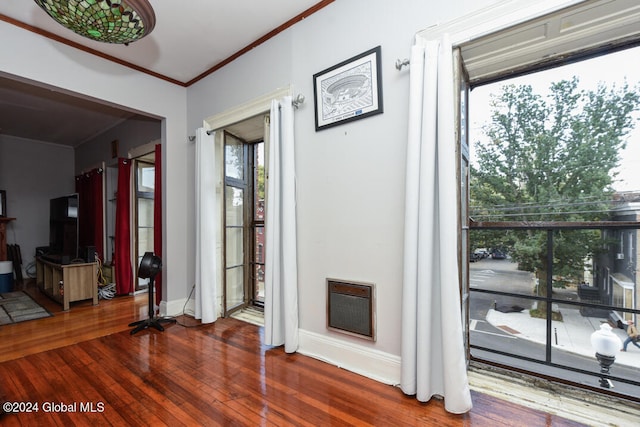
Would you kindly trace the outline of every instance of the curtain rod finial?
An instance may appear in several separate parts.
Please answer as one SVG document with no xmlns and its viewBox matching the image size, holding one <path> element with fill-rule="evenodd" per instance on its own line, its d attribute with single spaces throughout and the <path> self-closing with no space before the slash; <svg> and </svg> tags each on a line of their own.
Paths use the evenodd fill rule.
<svg viewBox="0 0 640 427">
<path fill-rule="evenodd" d="M 301 94 L 298 94 L 292 101 L 293 106 L 297 109 L 302 104 L 303 104 L 305 100 L 305 96 Z"/>
<path fill-rule="evenodd" d="M 410 60 L 406 58 L 402 60 L 398 59 L 396 61 L 395 66 L 397 70 L 401 70 L 403 66 L 409 66 L 410 62 Z"/>
</svg>

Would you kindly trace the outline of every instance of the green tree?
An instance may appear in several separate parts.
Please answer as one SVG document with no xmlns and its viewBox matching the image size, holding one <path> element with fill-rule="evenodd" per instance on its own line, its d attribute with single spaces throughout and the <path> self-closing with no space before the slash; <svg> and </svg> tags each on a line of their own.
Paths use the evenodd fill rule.
<svg viewBox="0 0 640 427">
<path fill-rule="evenodd" d="M 265 200 L 265 166 L 261 164 L 257 165 L 257 192 L 256 190 L 258 200 Z"/>
<path fill-rule="evenodd" d="M 493 96 L 491 120 L 483 130 L 489 141 L 475 144 L 477 164 L 471 170 L 471 215 L 487 221 L 592 221 L 606 219 L 615 177 L 615 168 L 620 164 L 620 153 L 626 143 L 626 137 L 633 127 L 640 100 L 638 88 L 631 89 L 626 83 L 619 89 L 601 84 L 594 90 L 580 90 L 578 78 L 551 83 L 549 94 L 546 98 L 534 92 L 530 85 L 506 85 L 499 94 Z M 521 269 L 536 272 L 542 293 L 546 288 L 547 265 L 546 248 L 546 233 L 537 231 L 512 231 L 499 235 L 495 232 L 484 233 L 483 241 L 506 247 Z M 597 231 L 576 231 L 557 233 L 554 237 L 554 274 L 580 278 L 584 267 L 584 260 L 594 249 L 599 239 Z"/>
</svg>

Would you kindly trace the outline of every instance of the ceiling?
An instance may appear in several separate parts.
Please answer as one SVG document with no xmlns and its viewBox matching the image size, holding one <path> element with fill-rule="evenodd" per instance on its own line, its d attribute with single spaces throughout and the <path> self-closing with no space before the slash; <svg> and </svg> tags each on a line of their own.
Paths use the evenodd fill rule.
<svg viewBox="0 0 640 427">
<path fill-rule="evenodd" d="M 110 59 L 154 76 L 185 87 L 214 71 L 248 50 L 332 2 L 334 0 L 236 0 L 232 1 L 212 0 L 195 0 L 181 1 L 149 0 L 156 14 L 156 26 L 148 36 L 127 46 L 101 43 L 82 37 L 63 27 L 48 16 L 35 2 L 27 0 L 1 0 L 0 5 L 0 19 L 46 37 L 62 37 L 64 43 L 75 44 L 82 50 L 99 51 Z M 0 75 L 0 133 L 17 137 L 39 140 L 76 147 L 135 115 L 131 112 L 22 81 L 13 80 Z"/>
</svg>

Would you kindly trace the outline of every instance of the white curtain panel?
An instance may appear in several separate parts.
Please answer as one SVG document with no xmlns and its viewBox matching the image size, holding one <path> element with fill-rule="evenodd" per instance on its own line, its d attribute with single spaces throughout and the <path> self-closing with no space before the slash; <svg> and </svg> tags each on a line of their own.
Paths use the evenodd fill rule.
<svg viewBox="0 0 640 427">
<path fill-rule="evenodd" d="M 446 410 L 452 413 L 465 413 L 471 409 L 472 405 L 467 375 L 459 290 L 456 181 L 454 103 L 452 47 L 447 37 L 437 41 L 417 41 L 413 47 L 410 62 L 410 96 L 406 180 L 404 267 L 402 310 L 401 388 L 405 394 L 416 396 L 417 400 L 425 402 L 436 396 L 443 397 Z"/>
<path fill-rule="evenodd" d="M 266 204 L 265 235 L 266 256 L 265 263 L 265 345 L 284 345 L 285 352 L 292 353 L 298 350 L 298 300 L 296 214 L 295 163 L 294 152 L 294 116 L 291 96 L 272 101 L 270 115 L 270 133 Z"/>
<path fill-rule="evenodd" d="M 218 239 L 217 236 L 218 224 L 220 220 L 216 200 L 217 195 L 216 182 L 215 133 L 208 135 L 205 129 L 199 128 L 196 132 L 196 156 L 195 160 L 196 182 L 196 252 L 195 305 L 195 318 L 200 319 L 202 323 L 211 323 L 217 321 L 217 311 L 216 307 L 217 297 L 217 275 L 215 257 L 215 246 Z"/>
</svg>

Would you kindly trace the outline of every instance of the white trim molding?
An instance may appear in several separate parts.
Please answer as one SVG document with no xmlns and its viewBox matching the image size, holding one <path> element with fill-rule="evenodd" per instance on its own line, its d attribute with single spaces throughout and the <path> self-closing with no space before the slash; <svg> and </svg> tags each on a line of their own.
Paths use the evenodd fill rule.
<svg viewBox="0 0 640 427">
<path fill-rule="evenodd" d="M 154 153 L 156 145 L 161 143 L 161 139 L 157 139 L 136 147 L 133 147 L 128 153 L 128 158 L 136 158 L 147 154 Z"/>
<path fill-rule="evenodd" d="M 246 103 L 227 110 L 221 113 L 206 118 L 203 122 L 203 127 L 207 130 L 218 130 L 239 122 L 259 115 L 270 111 L 271 101 L 275 99 L 279 99 L 285 96 L 293 96 L 293 87 L 289 85 L 254 99 Z"/>
<path fill-rule="evenodd" d="M 569 58 L 590 55 L 604 47 L 608 49 L 625 46 L 637 42 L 640 37 L 640 4 L 635 0 L 559 0 L 547 1 L 509 0 L 497 3 L 476 13 L 465 16 L 445 24 L 432 26 L 416 34 L 416 43 L 423 44 L 428 40 L 437 39 L 444 34 L 449 34 L 453 47 L 460 47 L 465 69 L 471 85 L 492 81 L 543 65 L 548 66 L 565 61 Z"/>
<path fill-rule="evenodd" d="M 448 33 L 453 47 L 464 43 L 531 20 L 586 1 L 587 0 L 504 0 L 488 6 L 478 11 L 453 20 L 441 25 L 437 24 L 418 32 L 415 38 L 426 40 L 439 38 L 443 33 Z"/>
<path fill-rule="evenodd" d="M 400 381 L 400 356 L 394 355 L 376 350 L 371 347 L 361 345 L 341 339 L 300 329 L 299 334 L 299 344 L 298 353 L 314 358 L 383 383 L 396 386 Z"/>
</svg>

